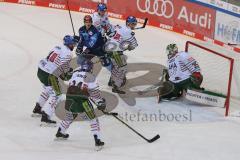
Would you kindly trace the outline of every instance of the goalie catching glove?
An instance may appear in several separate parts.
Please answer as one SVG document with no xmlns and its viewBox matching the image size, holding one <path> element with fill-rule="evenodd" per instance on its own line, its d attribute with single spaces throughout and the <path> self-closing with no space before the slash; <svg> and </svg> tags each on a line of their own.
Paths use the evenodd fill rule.
<svg viewBox="0 0 240 160">
<path fill-rule="evenodd" d="M 69 71 L 61 75 L 60 74 L 60 78 L 64 81 L 68 81 L 72 76 L 73 72 L 73 68 L 70 68 Z"/>
</svg>

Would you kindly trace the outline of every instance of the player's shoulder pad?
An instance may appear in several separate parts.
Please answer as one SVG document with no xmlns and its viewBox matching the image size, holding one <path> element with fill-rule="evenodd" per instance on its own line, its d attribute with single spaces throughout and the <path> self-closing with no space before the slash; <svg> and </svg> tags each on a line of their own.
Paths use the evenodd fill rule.
<svg viewBox="0 0 240 160">
<path fill-rule="evenodd" d="M 84 26 L 83 26 L 79 28 L 79 33 L 85 32 L 86 31 L 86 27 Z"/>
<path fill-rule="evenodd" d="M 52 50 L 52 51 L 57 52 L 61 52 L 63 47 L 61 46 L 55 46 Z"/>
<path fill-rule="evenodd" d="M 94 22 L 95 21 L 99 19 L 99 16 L 97 12 L 94 12 L 91 16 Z"/>
<path fill-rule="evenodd" d="M 55 49 L 60 50 L 61 50 L 61 46 L 55 46 Z"/>
<path fill-rule="evenodd" d="M 98 14 L 98 12 L 94 12 L 91 16 L 91 17 L 99 15 Z"/>
</svg>

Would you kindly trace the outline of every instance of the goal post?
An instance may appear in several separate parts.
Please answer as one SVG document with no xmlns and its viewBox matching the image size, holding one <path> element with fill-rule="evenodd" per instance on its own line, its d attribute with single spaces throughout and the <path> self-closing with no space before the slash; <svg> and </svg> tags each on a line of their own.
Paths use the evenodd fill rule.
<svg viewBox="0 0 240 160">
<path fill-rule="evenodd" d="M 233 51 L 204 42 L 196 42 L 186 41 L 185 51 L 187 52 L 196 59 L 200 66 L 203 76 L 203 80 L 202 87 L 209 91 L 214 93 L 223 95 L 226 97 L 225 101 L 225 105 L 222 107 L 225 107 L 225 116 L 228 116 L 230 112 L 229 111 L 233 108 L 240 110 L 240 68 L 238 68 L 240 65 L 240 54 L 233 52 Z"/>
</svg>

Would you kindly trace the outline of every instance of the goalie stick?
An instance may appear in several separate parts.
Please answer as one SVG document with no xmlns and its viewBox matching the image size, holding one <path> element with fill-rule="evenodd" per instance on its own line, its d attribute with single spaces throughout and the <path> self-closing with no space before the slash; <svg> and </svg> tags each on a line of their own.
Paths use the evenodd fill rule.
<svg viewBox="0 0 240 160">
<path fill-rule="evenodd" d="M 118 117 L 116 116 L 119 114 L 116 113 L 115 115 L 114 111 L 112 114 L 110 111 L 110 113 L 103 111 L 102 111 L 104 114 L 113 116 L 115 118 L 130 129 L 139 136 L 145 140 L 149 143 L 151 143 L 155 141 L 160 138 L 160 135 L 158 134 L 152 138 L 150 139 L 148 139 L 134 129 Z"/>
<path fill-rule="evenodd" d="M 135 30 L 140 29 L 142 29 L 146 27 L 148 20 L 148 18 L 145 18 L 143 25 L 140 27 L 136 27 Z"/>
<path fill-rule="evenodd" d="M 163 87 L 164 76 L 166 75 L 162 75 L 162 77 L 161 77 L 159 82 L 149 87 L 144 89 L 144 90 L 136 92 L 140 95 L 142 95 L 157 88 L 159 87 Z"/>
<path fill-rule="evenodd" d="M 160 87 L 162 87 L 160 86 L 164 83 L 161 81 L 157 83 L 144 89 L 144 90 L 136 92 L 140 95 L 142 95 L 157 88 Z"/>
</svg>

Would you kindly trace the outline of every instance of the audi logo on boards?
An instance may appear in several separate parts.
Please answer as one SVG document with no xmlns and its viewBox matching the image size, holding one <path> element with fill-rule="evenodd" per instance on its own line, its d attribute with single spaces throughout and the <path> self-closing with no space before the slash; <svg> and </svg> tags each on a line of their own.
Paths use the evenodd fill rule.
<svg viewBox="0 0 240 160">
<path fill-rule="evenodd" d="M 171 0 L 137 0 L 137 7 L 140 12 L 144 13 L 148 13 L 152 15 L 162 16 L 166 18 L 171 18 L 173 16 L 174 12 L 174 8 L 173 4 Z M 141 3 L 142 2 L 144 3 Z M 171 10 L 168 10 L 169 9 Z"/>
</svg>

